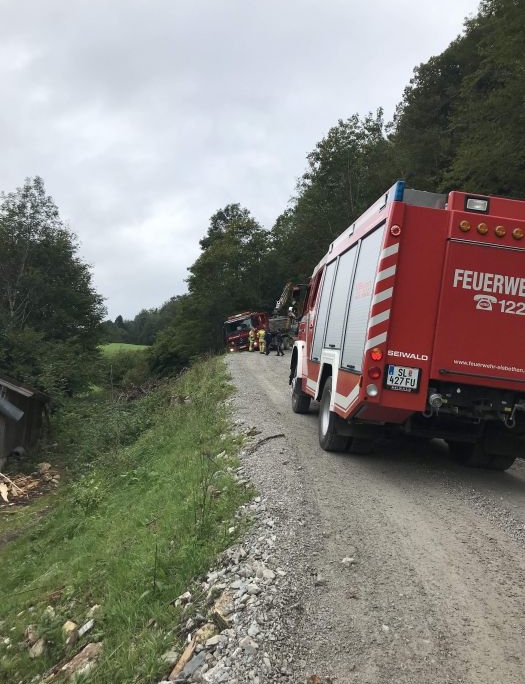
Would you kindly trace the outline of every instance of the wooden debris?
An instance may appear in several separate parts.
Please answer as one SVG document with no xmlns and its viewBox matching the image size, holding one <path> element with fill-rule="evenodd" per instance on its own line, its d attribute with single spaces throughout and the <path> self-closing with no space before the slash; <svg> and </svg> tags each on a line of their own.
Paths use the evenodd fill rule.
<svg viewBox="0 0 525 684">
<path fill-rule="evenodd" d="M 16 474 L 11 478 L 0 472 L 0 505 L 2 505 L 2 500 L 11 506 L 19 501 L 13 503 L 13 499 L 24 500 L 28 500 L 44 491 L 48 491 L 50 485 L 57 486 L 60 479 L 60 475 L 52 470 L 50 464 L 46 463 L 40 463 L 38 472 L 31 475 Z"/>
<path fill-rule="evenodd" d="M 7 483 L 11 485 L 12 488 L 19 491 L 20 492 L 22 491 L 11 479 L 4 474 L 0 472 L 0 480 Z"/>
<path fill-rule="evenodd" d="M 171 672 L 169 676 L 170 680 L 174 679 L 178 676 L 192 656 L 197 642 L 196 636 L 194 636 L 184 651 L 182 655 L 176 665 Z"/>
<path fill-rule="evenodd" d="M 246 453 L 252 453 L 256 451 L 261 445 L 271 440 L 275 439 L 284 438 L 286 434 L 282 433 L 276 433 L 278 434 L 271 435 L 262 439 L 251 445 L 246 448 Z M 254 433 L 247 433 L 249 437 L 260 433 L 258 432 L 253 432 Z"/>
<path fill-rule="evenodd" d="M 7 484 L 3 483 L 0 483 L 0 495 L 5 502 L 8 503 L 9 501 L 8 495 L 9 493 L 9 489 L 7 485 Z"/>
<path fill-rule="evenodd" d="M 86 645 L 83 649 L 61 668 L 61 672 L 65 674 L 68 679 L 73 679 L 81 675 L 85 675 L 89 673 L 95 665 L 96 660 L 100 653 L 103 647 L 102 642 L 94 642 Z"/>
<path fill-rule="evenodd" d="M 62 667 L 70 661 L 72 657 L 70 653 L 62 659 L 46 672 L 43 676 L 42 682 L 45 684 L 54 681 Z M 83 650 L 83 646 L 75 653 L 73 657 L 79 654 Z"/>
</svg>

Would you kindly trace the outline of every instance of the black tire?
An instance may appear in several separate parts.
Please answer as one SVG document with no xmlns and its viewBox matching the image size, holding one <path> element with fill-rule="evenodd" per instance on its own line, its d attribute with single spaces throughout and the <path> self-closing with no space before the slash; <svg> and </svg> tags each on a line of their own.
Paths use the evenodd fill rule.
<svg viewBox="0 0 525 684">
<path fill-rule="evenodd" d="M 489 465 L 487 467 L 492 470 L 499 471 L 504 471 L 511 467 L 514 463 L 517 457 L 510 455 L 503 455 L 495 454 L 491 456 Z"/>
<path fill-rule="evenodd" d="M 492 455 L 487 453 L 484 449 L 481 439 L 480 441 L 473 443 L 449 441 L 448 443 L 450 452 L 457 462 L 468 467 L 481 468 L 489 468 Z"/>
<path fill-rule="evenodd" d="M 351 437 L 349 441 L 349 451 L 351 454 L 362 455 L 367 455 L 371 454 L 374 448 L 374 441 L 371 439 Z"/>
<path fill-rule="evenodd" d="M 466 464 L 468 457 L 468 453 L 473 447 L 473 445 L 468 443 L 452 441 L 447 440 L 448 445 L 450 454 L 455 461 L 462 464 Z"/>
<path fill-rule="evenodd" d="M 309 411 L 311 401 L 311 397 L 302 392 L 300 388 L 300 380 L 297 376 L 297 368 L 295 368 L 291 384 L 292 386 L 292 409 L 294 413 L 301 414 L 307 414 Z"/>
<path fill-rule="evenodd" d="M 324 385 L 320 403 L 318 427 L 319 433 L 319 441 L 321 448 L 326 451 L 335 452 L 345 451 L 348 443 L 348 437 L 337 434 L 337 415 L 330 410 L 331 397 L 332 393 L 332 377 L 328 375 Z"/>
</svg>

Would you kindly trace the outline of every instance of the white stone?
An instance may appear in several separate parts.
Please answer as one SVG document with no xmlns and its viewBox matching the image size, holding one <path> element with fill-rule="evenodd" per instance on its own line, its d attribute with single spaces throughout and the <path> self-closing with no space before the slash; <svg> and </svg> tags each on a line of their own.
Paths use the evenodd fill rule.
<svg viewBox="0 0 525 684">
<path fill-rule="evenodd" d="M 239 642 L 239 646 L 248 654 L 253 654 L 257 652 L 258 646 L 257 642 L 249 636 L 244 636 Z"/>
<path fill-rule="evenodd" d="M 81 637 L 93 628 L 94 624 L 94 620 L 92 619 L 87 622 L 78 630 L 78 634 L 79 638 Z"/>
<path fill-rule="evenodd" d="M 248 635 L 251 637 L 255 637 L 260 633 L 260 629 L 257 623 L 253 622 L 248 629 Z"/>
</svg>

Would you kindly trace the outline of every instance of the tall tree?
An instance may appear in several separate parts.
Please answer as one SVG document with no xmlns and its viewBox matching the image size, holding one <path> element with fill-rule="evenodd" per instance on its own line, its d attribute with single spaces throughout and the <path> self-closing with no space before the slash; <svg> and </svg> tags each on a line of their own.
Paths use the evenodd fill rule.
<svg viewBox="0 0 525 684">
<path fill-rule="evenodd" d="M 525 54 L 523 50 L 523 37 L 525 33 L 525 2 L 521 0 L 485 0 L 481 5 L 479 15 L 467 23 L 467 39 L 475 34 L 478 53 L 477 67 L 462 80 L 460 96 L 461 102 L 452 119 L 451 128 L 458 132 L 459 140 L 457 151 L 445 179 L 448 186 L 459 187 L 469 191 L 525 197 Z"/>
<path fill-rule="evenodd" d="M 42 179 L 35 176 L 14 192 L 1 195 L 0 214 L 0 368 L 5 372 L 53 391 L 78 389 L 86 384 L 85 370 L 81 366 L 80 359 L 86 362 L 96 356 L 104 307 L 102 298 L 93 287 L 89 268 L 77 255 L 78 245 L 75 237 L 60 218 L 58 209 L 51 197 L 46 195 Z"/>
<path fill-rule="evenodd" d="M 444 52 L 414 69 L 414 76 L 404 91 L 402 100 L 396 109 L 394 120 L 389 127 L 394 148 L 396 163 L 400 176 L 409 182 L 412 187 L 432 191 L 442 188 L 444 175 L 454 159 L 461 133 L 451 124 L 454 114 L 461 102 L 461 90 L 463 81 L 476 67 L 479 61 L 478 52 L 479 31 L 474 26 L 469 33 L 454 40 Z"/>
<path fill-rule="evenodd" d="M 251 215 L 249 211 L 238 204 L 230 204 L 216 212 L 211 218 L 207 232 L 200 242 L 203 251 L 188 271 L 188 294 L 178 299 L 172 325 L 160 332 L 152 352 L 153 364 L 155 368 L 179 367 L 180 363 L 188 360 L 193 356 L 206 352 L 219 350 L 223 346 L 222 323 L 228 316 L 237 311 L 269 308 L 273 293 L 269 296 L 267 285 L 272 276 L 265 271 L 264 259 L 269 247 L 269 235 Z"/>
<path fill-rule="evenodd" d="M 362 119 L 356 114 L 346 120 L 340 120 L 316 146 L 307 158 L 307 169 L 297 184 L 297 194 L 292 202 L 292 206 L 278 218 L 272 230 L 272 259 L 276 263 L 285 280 L 303 280 L 308 278 L 314 266 L 325 252 L 330 242 L 355 220 L 395 179 L 394 165 L 391 154 L 391 145 L 385 135 L 382 111 L 380 109 L 375 115 L 369 114 Z"/>
</svg>

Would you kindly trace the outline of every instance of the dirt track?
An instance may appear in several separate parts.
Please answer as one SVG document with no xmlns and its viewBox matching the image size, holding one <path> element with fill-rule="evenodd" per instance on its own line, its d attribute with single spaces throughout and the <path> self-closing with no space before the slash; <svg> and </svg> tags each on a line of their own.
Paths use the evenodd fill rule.
<svg viewBox="0 0 525 684">
<path fill-rule="evenodd" d="M 236 401 L 239 418 L 261 430 L 261 437 L 285 433 L 283 449 L 266 447 L 251 464 L 253 478 L 262 495 L 269 496 L 290 523 L 284 553 L 295 553 L 296 585 L 303 588 L 297 619 L 285 647 L 298 659 L 294 682 L 302 682 L 307 674 L 330 675 L 336 683 L 389 684 L 407 683 L 416 684 L 524 684 L 525 678 L 525 461 L 519 461 L 505 474 L 466 469 L 453 463 L 443 442 L 398 441 L 384 445 L 371 456 L 329 455 L 318 447 L 316 404 L 307 417 L 291 413 L 288 377 L 289 354 L 283 358 L 244 353 L 227 357 L 238 394 Z"/>
</svg>

